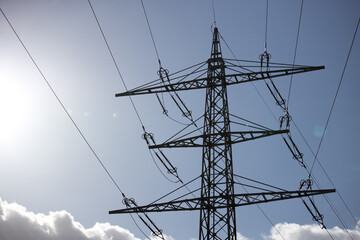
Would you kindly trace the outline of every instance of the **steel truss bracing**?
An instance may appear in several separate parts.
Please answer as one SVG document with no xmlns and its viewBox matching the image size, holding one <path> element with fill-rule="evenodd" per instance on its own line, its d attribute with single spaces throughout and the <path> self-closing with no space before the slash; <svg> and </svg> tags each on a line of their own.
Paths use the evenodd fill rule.
<svg viewBox="0 0 360 240">
<path fill-rule="evenodd" d="M 239 194 L 235 194 L 232 196 L 230 196 L 234 198 L 234 205 L 235 207 L 276 201 L 297 198 L 310 197 L 310 196 L 331 193 L 336 191 L 333 189 L 322 189 L 324 190 L 285 191 L 267 192 L 253 193 Z M 193 199 L 188 199 L 145 205 L 147 206 L 141 206 L 131 207 L 123 209 L 110 211 L 109 214 L 137 213 L 140 212 L 160 212 L 181 211 L 185 211 L 200 210 L 205 207 L 211 208 L 214 206 L 208 205 L 204 205 L 204 200 L 201 198 L 191 198 Z M 226 198 L 229 196 L 217 196 L 210 199 L 217 203 L 219 208 L 227 208 Z"/>
<path fill-rule="evenodd" d="M 157 145 L 153 139 L 152 146 L 148 140 L 147 142 L 150 149 L 175 148 L 202 147 L 202 165 L 200 197 L 178 199 L 161 203 L 156 202 L 145 206 L 137 206 L 132 207 L 128 205 L 126 209 L 114 210 L 109 212 L 110 214 L 129 213 L 138 213 L 176 211 L 200 210 L 199 240 L 236 240 L 236 217 L 235 208 L 241 206 L 297 198 L 302 198 L 320 194 L 334 192 L 334 189 L 320 190 L 314 190 L 310 189 L 294 191 L 279 191 L 265 190 L 264 192 L 240 194 L 235 193 L 232 154 L 232 145 L 238 143 L 278 134 L 288 134 L 289 130 L 285 128 L 274 130 L 263 128 L 252 131 L 231 131 L 230 126 L 231 125 L 227 91 L 228 86 L 257 80 L 268 79 L 316 70 L 323 69 L 323 65 L 317 67 L 281 64 L 275 64 L 271 70 L 268 66 L 264 71 L 262 64 L 257 67 L 249 66 L 245 67 L 239 65 L 235 61 L 223 58 L 220 43 L 220 34 L 215 26 L 213 35 L 211 55 L 207 62 L 194 70 L 189 74 L 184 74 L 178 77 L 173 77 L 164 70 L 167 81 L 160 73 L 160 79 L 123 93 L 116 94 L 117 97 L 134 95 L 153 94 L 164 92 L 175 92 L 194 89 L 206 88 L 204 123 L 201 134 L 193 136 L 183 136 Z M 185 78 L 194 73 L 199 75 L 190 81 Z M 207 67 L 203 72 L 200 68 L 207 63 Z M 256 69 L 250 71 L 251 67 Z M 191 120 L 196 127 L 195 122 Z M 190 112 L 186 107 L 186 111 Z"/>
<path fill-rule="evenodd" d="M 230 85 L 255 81 L 266 79 L 269 77 L 273 78 L 280 77 L 288 75 L 302 73 L 317 70 L 324 69 L 324 66 L 317 66 L 313 67 L 309 66 L 302 66 L 289 69 L 284 69 L 268 71 L 263 71 L 246 73 L 230 74 L 226 75 L 225 84 Z M 171 83 L 164 85 L 157 85 L 143 88 L 141 87 L 125 92 L 116 94 L 116 97 L 136 95 L 152 94 L 157 93 L 173 91 L 180 91 L 197 89 L 208 88 L 207 82 L 208 78 L 206 77 L 204 78 L 199 78 L 194 80 L 186 81 L 180 81 L 175 83 Z M 216 84 L 221 84 L 219 83 L 213 83 Z"/>
<path fill-rule="evenodd" d="M 161 148 L 176 148 L 201 147 L 205 147 L 210 145 L 215 146 L 225 145 L 225 142 L 219 141 L 210 142 L 204 140 L 210 138 L 215 139 L 220 139 L 228 136 L 229 142 L 226 143 L 232 144 L 239 143 L 269 136 L 277 134 L 281 134 L 289 132 L 287 130 L 280 130 L 276 131 L 270 130 L 265 131 L 247 131 L 225 132 L 217 132 L 208 134 L 204 133 L 204 134 L 172 141 L 168 141 L 161 144 L 153 145 L 148 146 L 150 149 Z"/>
<path fill-rule="evenodd" d="M 225 73 L 225 65 L 222 57 L 217 27 L 214 31 L 211 55 L 208 64 L 207 82 L 204 120 L 203 135 L 204 133 L 203 144 L 202 169 L 201 192 L 201 202 L 200 215 L 200 222 L 199 239 L 227 239 L 231 240 L 236 238 L 236 228 L 235 205 L 234 189 L 231 136 L 228 102 Z M 215 201 L 217 196 L 228 196 L 220 201 Z"/>
</svg>

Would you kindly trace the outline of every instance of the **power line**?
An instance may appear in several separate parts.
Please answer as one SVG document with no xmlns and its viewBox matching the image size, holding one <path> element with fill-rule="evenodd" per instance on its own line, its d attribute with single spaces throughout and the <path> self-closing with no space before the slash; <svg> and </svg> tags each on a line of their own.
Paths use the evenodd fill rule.
<svg viewBox="0 0 360 240">
<path fill-rule="evenodd" d="M 123 84 L 126 91 L 128 91 L 124 78 L 123 78 L 118 65 L 113 54 L 109 45 L 106 37 L 103 31 L 101 26 L 90 0 L 88 0 L 89 5 L 91 9 L 100 31 L 102 35 L 104 41 L 111 56 L 113 62 L 116 68 L 118 74 Z M 145 128 L 143 122 L 135 105 L 130 95 L 129 98 L 135 112 L 144 132 L 144 134 L 146 133 Z M 150 225 L 138 214 L 137 214 L 146 226 L 150 229 L 153 234 L 155 234 L 154 230 L 149 226 L 151 225 L 157 229 L 157 228 L 153 221 L 148 217 L 146 213 L 144 213 L 144 216 L 150 221 Z M 147 239 L 149 239 L 144 232 L 140 227 L 135 220 L 131 214 L 131 217 L 136 226 L 139 230 L 146 238 Z M 157 234 L 161 234 L 161 237 L 157 235 L 159 237 L 163 239 L 162 234 L 162 230 Z M 123 193 L 124 200 L 126 200 L 127 199 Z M 129 207 L 128 203 L 127 205 L 126 203 L 127 207 Z"/>
<path fill-rule="evenodd" d="M 303 140 L 312 153 L 315 158 L 314 157 L 314 162 L 311 168 L 312 169 L 314 165 L 315 161 L 317 161 L 320 166 L 328 179 L 334 188 L 336 188 L 335 185 L 326 171 L 321 163 L 318 159 L 317 156 L 312 149 L 305 138 L 293 119 L 290 120 L 294 123 L 294 124 L 297 130 L 301 136 Z M 252 84 L 253 86 L 272 115 L 277 122 L 278 120 L 269 106 L 266 102 L 261 94 L 253 83 Z M 343 203 L 356 224 L 357 222 L 354 216 L 349 207 L 341 195 L 339 191 L 335 192 L 337 193 Z M 301 7 L 301 12 L 299 21 L 298 32 L 295 51 L 293 65 L 295 64 L 296 52 L 299 34 L 300 25 L 303 6 L 303 1 Z M 267 23 L 266 21 L 265 42 L 265 47 L 267 44 L 266 45 L 267 34 Z M 230 51 L 234 56 L 234 54 L 229 47 L 226 42 L 225 39 L 223 39 L 225 43 L 230 50 Z M 326 199 L 328 202 L 330 206 L 331 204 L 330 199 Z M 353 44 L 355 38 L 356 32 L 352 43 Z M 293 75 L 291 75 L 291 80 L 292 82 Z M 268 10 L 268 2 L 267 4 L 267 12 Z M 339 219 L 340 223 L 341 222 L 343 220 Z M 345 70 L 346 65 L 343 69 Z M 334 212 L 336 211 L 332 208 Z M 357 26 L 356 30 L 359 27 Z M 290 93 L 289 91 L 289 95 L 290 97 Z M 288 98 L 288 102 L 289 104 L 289 100 Z M 323 134 L 322 139 L 324 136 Z M 267 22 L 267 17 L 266 20 Z M 340 82 L 339 85 L 341 84 Z"/>
<path fill-rule="evenodd" d="M 348 63 L 354 42 L 356 38 L 357 33 L 360 22 L 360 18 L 359 17 L 357 24 L 352 40 L 348 53 L 344 66 L 341 76 L 335 95 L 334 99 L 332 103 L 331 107 L 326 123 L 323 134 L 322 134 L 318 148 L 315 155 L 314 154 L 314 158 L 309 174 L 309 178 L 311 177 L 312 171 L 316 162 L 318 162 L 323 170 L 326 174 L 327 177 L 333 186 L 335 187 L 329 176 L 326 172 L 323 167 L 318 160 L 318 156 L 323 140 L 324 136 L 330 120 L 333 110 L 339 91 L 342 83 L 344 74 Z M 354 221 L 355 221 L 356 224 L 357 222 L 354 216 L 350 210 L 348 206 L 338 191 L 338 194 Z"/>
<path fill-rule="evenodd" d="M 303 8 L 303 4 L 304 0 L 302 0 L 301 5 L 299 20 L 298 25 L 296 41 L 295 49 L 294 53 L 293 64 L 292 64 L 294 67 L 296 58 L 297 52 L 298 44 L 300 29 L 302 16 Z M 289 106 L 290 95 L 292 86 L 293 76 L 292 74 L 291 77 L 289 87 L 287 102 L 287 108 L 286 106 L 287 110 Z"/>
<path fill-rule="evenodd" d="M 117 70 L 119 76 L 124 86 L 126 91 L 128 91 L 124 78 L 123 78 L 121 73 L 108 42 L 106 37 L 103 31 L 101 26 L 90 0 L 88 0 L 91 9 L 101 33 L 104 40 L 106 44 L 108 50 L 112 58 L 114 64 Z M 141 0 L 143 8 L 146 18 L 149 29 L 153 42 L 154 46 L 158 59 L 159 64 L 161 67 L 161 62 L 159 56 L 154 39 L 150 26 L 146 12 L 144 5 L 142 0 Z M 130 95 L 129 97 L 130 99 L 134 110 L 136 114 L 144 132 L 144 134 L 147 134 L 145 128 L 138 111 Z M 159 171 L 165 178 L 171 182 L 175 183 L 175 182 L 168 178 L 161 170 L 156 162 L 152 153 L 150 149 L 149 150 L 150 155 Z M 133 217 L 131 216 L 135 224 L 140 231 L 146 236 L 143 231 L 135 221 Z M 183 183 L 180 177 L 178 176 L 177 175 L 178 180 L 182 183 Z M 190 191 L 186 186 L 185 186 L 188 190 L 189 191 Z M 146 214 L 145 216 L 148 218 Z"/>
<path fill-rule="evenodd" d="M 330 199 L 327 196 L 323 195 L 328 204 L 345 230 L 351 239 L 353 239 L 353 237 L 348 230 L 348 229 L 344 221 L 340 215 L 340 214 L 336 208 L 332 203 Z M 298 127 L 293 119 L 291 119 L 292 122 L 306 144 L 307 146 L 314 156 L 315 156 L 315 154 L 311 147 Z M 321 189 L 320 183 L 317 180 L 314 176 L 313 174 L 311 177 L 314 182 L 319 189 Z M 331 183 L 334 188 L 336 188 L 332 181 L 331 180 L 325 169 L 320 165 L 322 169 Z M 341 196 L 339 192 L 337 192 L 339 196 L 342 200 L 344 204 L 352 216 L 352 214 L 347 205 Z M 325 228 L 327 232 L 332 239 L 334 239 L 331 234 L 328 230 L 329 229 Z M 308 173 L 309 175 L 309 169 L 305 163 L 305 169 Z"/>
<path fill-rule="evenodd" d="M 211 56 L 208 62 L 208 77 L 203 79 L 208 80 L 206 96 L 204 130 L 207 133 L 202 136 L 211 136 L 208 140 L 204 140 L 202 163 L 203 161 L 202 176 L 201 197 L 192 199 L 175 200 L 168 202 L 143 206 L 140 211 L 145 212 L 154 212 L 190 210 L 200 210 L 200 226 L 199 235 L 205 239 L 211 236 L 218 236 L 217 233 L 223 230 L 229 239 L 236 235 L 235 211 L 235 207 L 240 206 L 239 203 L 235 203 L 234 187 L 232 165 L 231 145 L 236 142 L 231 141 L 230 123 L 229 116 L 226 86 L 231 83 L 231 75 L 225 75 L 225 68 L 229 66 L 224 63 L 221 51 L 218 29 L 214 27 Z M 128 92 L 115 94 L 121 96 L 147 94 L 155 94 L 159 92 L 188 90 L 199 88 L 195 83 L 199 80 L 194 79 L 186 82 L 186 84 L 179 82 L 175 84 L 169 83 L 155 87 L 157 88 L 163 87 L 162 91 L 158 90 L 152 91 L 153 87 L 137 88 Z M 193 142 L 197 140 L 198 136 L 191 138 L 182 138 L 177 140 L 179 146 L 190 147 L 199 146 Z M 120 209 L 111 211 L 112 214 L 123 213 L 129 213 L 140 209 Z M 245 205 L 269 201 L 265 198 L 258 201 L 256 196 L 253 201 L 246 200 Z M 255 78 L 262 79 L 265 72 L 257 73 Z M 162 148 L 162 145 L 153 145 L 153 148 Z M 323 190 L 310 195 L 319 194 L 327 191 Z M 241 76 L 243 71 L 239 71 L 235 76 Z M 248 72 L 246 76 L 251 76 L 255 73 Z M 216 84 L 220 79 L 222 82 L 221 86 Z M 291 74 L 285 68 L 286 75 Z M 251 140 L 257 138 L 256 136 L 251 136 Z M 280 200 L 292 197 L 290 195 Z M 220 137 L 213 138 L 213 134 Z M 294 197 L 301 197 L 301 195 L 294 195 Z M 217 201 L 217 197 L 224 200 Z M 221 163 L 220 160 L 224 160 L 225 164 Z M 221 188 L 226 184 L 226 189 Z M 219 229 L 214 233 L 213 229 Z M 303 69 L 310 69 L 309 66 Z M 210 227 L 209 225 L 210 220 L 212 222 Z M 228 136 L 223 136 L 224 132 Z M 304 191 L 306 195 L 309 191 Z M 261 193 L 266 195 L 271 193 Z M 295 192 L 288 192 L 292 194 Z M 212 203 L 214 199 L 215 204 Z"/>
<path fill-rule="evenodd" d="M 150 24 L 143 0 L 141 0 L 141 2 L 143 10 L 146 20 L 147 24 L 151 37 L 152 41 L 159 65 L 160 69 L 159 68 L 158 74 L 160 78 L 163 82 L 164 78 L 167 78 L 169 81 L 168 76 L 169 78 L 168 72 L 166 69 L 162 68 L 161 62 L 158 50 L 156 45 L 155 40 Z M 174 91 L 174 95 L 170 93 L 169 93 L 172 99 L 183 114 L 183 116 L 187 118 L 193 123 L 191 113 L 182 100 L 179 95 L 175 92 Z M 156 95 L 165 115 L 170 119 L 175 122 L 182 125 L 186 125 L 181 122 L 171 117 L 167 114 L 167 110 L 165 108 L 163 93 L 162 94 L 162 101 L 164 102 L 161 102 L 159 97 Z M 165 74 L 165 76 L 162 75 Z"/>
<path fill-rule="evenodd" d="M 141 233 L 142 233 L 145 238 L 150 240 L 152 240 L 148 238 L 148 237 L 140 227 L 136 221 L 135 220 L 133 216 L 132 215 L 131 213 L 130 215 L 134 223 L 137 227 Z"/>
<path fill-rule="evenodd" d="M 276 227 L 270 218 L 257 203 L 256 205 L 258 208 L 269 222 L 279 234 L 282 238 L 283 239 L 285 240 L 283 236 L 279 230 Z M 230 47 L 225 40 L 222 35 L 220 35 L 221 39 L 222 39 L 232 55 L 237 61 L 237 57 L 236 56 Z M 258 93 L 261 97 L 263 101 L 266 105 L 276 120 L 277 120 L 275 116 L 266 102 L 254 84 L 251 82 L 253 87 L 255 88 Z M 246 193 L 247 191 L 244 186 L 242 187 L 245 189 Z M 235 175 L 235 176 L 237 179 L 239 178 Z"/>
<path fill-rule="evenodd" d="M 315 162 L 316 161 L 317 161 L 330 182 L 335 189 L 335 186 L 333 182 L 317 157 L 324 135 L 325 134 L 322 135 L 320 143 L 318 149 L 317 153 L 315 154 L 310 146 L 297 126 L 293 120 L 291 120 L 294 124 L 299 133 L 314 156 L 314 161 L 312 165 L 311 169 L 309 173 L 309 177 L 311 176 L 311 172 L 314 166 Z M 296 43 L 294 57 L 292 66 L 293 65 L 294 67 L 297 51 L 298 41 L 302 16 L 303 8 L 303 0 L 302 0 L 299 21 L 298 26 Z M 350 51 L 346 61 L 346 62 L 336 94 L 331 110 L 329 116 L 324 132 L 324 134 L 328 124 L 328 123 L 336 98 L 339 89 L 341 84 L 342 79 L 350 53 Z M 266 9 L 266 17 L 265 40 L 265 52 L 267 49 L 267 40 L 268 18 L 268 0 L 267 0 Z M 353 219 L 356 224 L 357 222 L 355 218 L 350 209 L 341 195 L 339 191 L 337 191 L 337 193 L 343 203 Z M 254 84 L 253 85 L 254 86 L 257 92 L 267 107 L 270 112 L 276 120 L 277 120 L 274 114 Z M 288 110 L 289 101 L 292 83 L 293 77 L 293 75 L 291 75 L 290 85 L 289 90 L 288 96 L 287 107 L 286 109 Z M 340 222 L 342 222 L 339 215 L 335 211 L 334 207 L 331 207 L 334 212 L 337 216 Z M 351 49 L 355 38 L 356 32 L 358 28 L 359 22 L 358 23 L 351 46 Z M 331 205 L 330 199 L 324 196 L 326 200 L 327 200 L 329 205 Z M 330 233 L 328 232 L 330 235 L 332 237 Z"/>
<path fill-rule="evenodd" d="M 213 20 L 213 25 L 216 26 L 216 18 L 215 9 L 214 0 L 212 0 L 212 8 L 213 16 L 214 22 Z"/>
<path fill-rule="evenodd" d="M 178 181 L 174 181 L 167 177 L 163 172 L 156 161 L 150 149 L 148 149 L 150 155 L 154 163 L 158 170 L 165 179 L 166 179 L 170 182 L 175 183 L 179 182 L 179 179 Z"/>
<path fill-rule="evenodd" d="M 292 122 L 299 133 L 301 137 L 314 157 L 315 157 L 315 153 L 306 139 L 302 133 L 294 120 L 292 118 Z M 336 192 L 342 201 L 345 206 L 352 217 L 355 223 L 356 225 L 357 223 L 357 222 L 355 218 L 347 204 L 341 195 L 339 190 L 336 191 Z M 325 169 L 317 157 L 317 162 L 325 174 L 332 186 L 332 187 L 336 189 L 335 185 L 328 174 Z M 322 187 L 321 186 L 317 184 L 318 188 Z M 309 171 L 308 172 L 309 174 Z M 313 175 L 312 176 L 313 178 Z"/>
<path fill-rule="evenodd" d="M 94 16 L 100 31 L 104 40 L 108 50 L 110 54 L 117 71 L 118 74 L 123 84 L 126 91 L 128 91 L 127 85 L 126 84 L 123 78 L 117 63 L 111 50 L 107 40 L 100 24 L 96 14 L 90 1 L 91 0 L 88 0 L 88 2 Z M 130 95 L 129 97 L 131 103 L 139 121 L 143 128 L 144 128 L 144 125 L 142 121 L 138 111 Z"/>
<path fill-rule="evenodd" d="M 151 37 L 155 52 L 156 52 L 157 57 L 160 68 L 158 72 L 159 75 L 161 80 L 163 81 L 163 78 L 162 73 L 164 73 L 167 78 L 168 81 L 170 81 L 168 73 L 168 71 L 161 66 L 161 62 L 158 51 L 152 31 L 148 17 L 143 0 L 141 0 L 141 2 L 143 10 Z M 193 123 L 196 127 L 196 124 L 193 120 L 191 115 L 191 111 L 188 110 L 188 109 L 180 97 L 176 92 L 174 92 L 175 96 L 175 98 L 170 92 L 170 95 L 173 100 L 177 106 L 183 114 L 184 117 L 188 118 L 191 122 L 192 125 Z M 149 152 L 157 168 L 164 177 L 169 181 L 173 183 L 175 183 L 179 182 L 183 184 L 183 182 L 181 178 L 177 175 L 176 176 L 178 180 L 177 182 L 173 181 L 167 177 L 166 176 L 161 170 L 156 162 L 152 153 L 150 149 L 149 148 Z M 176 120 L 168 115 L 163 102 L 162 104 L 158 96 L 159 95 L 156 95 L 160 104 L 163 109 L 163 113 L 170 119 L 175 122 L 182 125 L 188 125 Z M 186 112 L 180 107 L 182 106 L 185 108 Z M 190 193 L 190 190 L 186 187 L 189 191 Z M 180 103 L 177 102 L 180 101 Z M 190 72 L 189 75 L 191 74 Z"/>
<path fill-rule="evenodd" d="M 340 216 L 339 213 L 333 205 L 328 197 L 325 198 L 332 210 L 335 214 L 338 219 L 343 226 L 345 230 L 349 235 L 351 238 L 352 240 L 353 238 L 347 230 L 347 228 L 344 222 Z M 278 121 L 273 112 L 260 93 L 254 84 L 253 85 L 259 95 L 276 121 Z M 310 146 L 293 120 L 292 121 L 293 123 L 307 145 L 314 155 L 315 155 Z M 354 217 L 349 208 L 343 199 L 339 192 L 337 192 L 339 196 L 342 200 L 344 204 L 352 216 L 356 223 L 356 221 Z M 224 38 L 221 36 L 222 39 L 236 60 L 236 56 L 235 55 L 229 46 L 226 42 Z M 322 169 L 333 186 L 335 188 L 334 184 L 333 183 L 327 173 L 323 167 L 322 168 Z M 333 238 L 330 232 L 326 229 L 327 232 L 332 239 L 334 239 Z M 320 189 L 320 186 L 315 179 L 315 182 Z M 310 171 L 307 169 L 306 167 L 307 171 Z M 267 216 L 264 217 L 268 218 Z"/>
<path fill-rule="evenodd" d="M 73 119 L 56 93 L 43 73 L 28 50 L 22 41 L 10 22 L 1 8 L 0 9 L 0 10 L 11 28 L 21 44 L 27 53 L 34 64 L 46 83 L 49 88 L 71 121 L 85 142 L 93 154 L 107 174 L 116 187 L 120 192 L 125 199 L 125 195 L 124 193 L 114 179 L 92 147 L 80 129 Z M 131 216 L 135 223 L 135 224 L 144 235 L 145 235 L 133 218 L 132 216 Z M 153 222 L 149 219 L 149 217 L 145 214 L 146 218 L 150 220 L 152 225 L 155 226 Z M 144 223 L 145 223 L 145 220 L 144 220 L 140 217 Z M 140 122 L 141 122 L 139 115 L 138 115 Z M 92 4 L 89 1 L 90 5 Z M 121 75 L 120 72 L 119 70 L 119 74 Z M 123 80 L 124 86 L 125 84 Z"/>
<path fill-rule="evenodd" d="M 152 40 L 153 44 L 157 57 L 159 65 L 161 66 L 161 63 L 158 51 L 156 45 L 155 41 L 150 25 L 146 11 L 143 1 L 144 0 L 141 0 L 142 7 L 144 12 L 148 27 Z"/>
<path fill-rule="evenodd" d="M 336 91 L 335 96 L 333 100 L 329 114 L 325 125 L 324 131 L 321 137 L 319 145 L 313 162 L 310 171 L 309 176 L 311 176 L 311 173 L 313 169 L 315 163 L 317 159 L 318 154 L 323 141 L 324 136 L 329 123 L 337 97 L 342 83 L 344 74 L 347 66 L 350 55 L 352 50 L 353 44 L 355 40 L 359 25 L 360 21 L 360 17 L 359 19 L 354 33 L 352 40 L 345 63 L 341 76 L 338 86 Z"/>
<path fill-rule="evenodd" d="M 55 91 L 52 87 L 40 68 L 32 56 L 19 36 L 14 28 L 1 8 L 0 9 L 0 10 L 4 17 L 16 36 L 19 41 L 35 66 L 51 91 L 64 111 L 75 127 L 82 138 L 93 154 L 113 183 L 120 192 L 121 194 L 125 194 L 123 192 L 110 173 L 93 148 L 88 141 L 85 136 L 80 129 L 71 116 L 58 96 Z"/>
<path fill-rule="evenodd" d="M 95 11 L 90 1 L 91 0 L 88 0 L 89 5 L 91 9 L 100 31 L 102 35 L 104 41 L 111 56 L 113 62 L 116 68 L 118 74 L 124 86 L 126 91 L 128 91 L 124 78 L 123 78 L 117 63 L 115 59 L 109 44 L 108 43 L 107 39 L 103 31 L 100 23 L 98 19 Z M 145 127 L 138 111 L 130 95 L 129 98 L 131 101 L 133 108 L 142 127 L 144 134 L 147 134 Z M 150 148 L 149 150 L 150 154 L 157 168 L 164 177 L 171 182 L 175 183 L 173 181 L 167 177 L 165 175 L 161 170 L 155 160 L 153 155 L 151 153 Z M 182 181 L 178 176 L 179 181 L 182 182 Z M 157 47 L 155 45 L 155 41 L 153 46 Z M 149 28 L 151 32 L 150 26 L 149 24 Z M 157 52 L 157 49 L 155 48 L 156 49 Z"/>
<path fill-rule="evenodd" d="M 263 102 L 266 106 L 269 111 L 272 115 L 275 120 L 278 121 L 278 120 L 273 112 L 270 107 L 265 100 L 256 86 L 253 82 L 250 82 L 258 94 L 261 98 Z M 236 60 L 238 61 L 234 53 L 226 41 L 220 33 L 221 40 L 222 39 L 229 50 L 231 54 L 232 54 L 235 59 Z"/>
<path fill-rule="evenodd" d="M 280 231 L 269 217 L 261 207 L 257 204 L 256 205 L 261 212 L 272 226 L 273 226 L 276 231 L 281 237 L 284 240 L 285 240 L 284 236 L 282 235 Z M 241 185 L 246 192 L 247 193 L 249 193 L 247 189 L 246 190 L 245 186 Z"/>
<path fill-rule="evenodd" d="M 267 50 L 267 43 L 268 27 L 268 0 L 266 2 L 266 20 L 265 35 L 265 44 L 264 46 L 266 52 Z"/>
</svg>

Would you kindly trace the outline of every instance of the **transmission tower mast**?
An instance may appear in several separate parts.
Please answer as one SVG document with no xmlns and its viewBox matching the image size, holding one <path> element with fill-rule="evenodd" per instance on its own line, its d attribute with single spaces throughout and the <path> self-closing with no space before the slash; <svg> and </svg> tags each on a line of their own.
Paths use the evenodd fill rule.
<svg viewBox="0 0 360 240">
<path fill-rule="evenodd" d="M 211 56 L 208 62 L 208 81 L 206 91 L 204 122 L 203 133 L 204 133 L 203 144 L 202 168 L 201 191 L 202 206 L 209 206 L 200 210 L 200 220 L 199 239 L 236 239 L 236 226 L 234 188 L 231 137 L 228 100 L 225 73 L 225 65 L 222 56 L 219 38 L 218 29 L 214 28 Z M 229 196 L 219 202 L 214 201 L 216 196 Z M 218 208 L 225 205 L 227 208 Z M 226 238 L 222 237 L 224 233 Z"/>
<path fill-rule="evenodd" d="M 264 70 L 243 72 L 237 71 L 226 74 L 229 62 L 223 59 L 220 44 L 220 34 L 215 26 L 213 33 L 211 55 L 207 62 L 207 76 L 185 81 L 181 78 L 177 78 L 173 81 L 153 83 L 136 88 L 123 93 L 116 93 L 116 97 L 179 91 L 206 88 L 204 123 L 202 134 L 166 142 L 162 144 L 149 146 L 150 149 L 167 148 L 198 147 L 202 148 L 201 192 L 199 197 L 171 201 L 110 211 L 109 214 L 149 212 L 184 211 L 200 210 L 199 240 L 236 240 L 236 215 L 235 208 L 241 206 L 288 199 L 309 197 L 309 196 L 334 192 L 334 189 L 316 190 L 309 189 L 305 190 L 289 191 L 284 190 L 278 191 L 269 190 L 264 192 L 235 194 L 232 154 L 232 145 L 238 143 L 277 134 L 286 134 L 289 130 L 274 130 L 268 129 L 260 131 L 231 131 L 230 127 L 231 123 L 229 109 L 227 90 L 227 86 L 247 82 L 316 70 L 323 69 L 323 66 L 315 67 L 308 66 L 278 65 L 275 70 Z M 231 68 L 237 66 L 232 63 Z"/>
</svg>

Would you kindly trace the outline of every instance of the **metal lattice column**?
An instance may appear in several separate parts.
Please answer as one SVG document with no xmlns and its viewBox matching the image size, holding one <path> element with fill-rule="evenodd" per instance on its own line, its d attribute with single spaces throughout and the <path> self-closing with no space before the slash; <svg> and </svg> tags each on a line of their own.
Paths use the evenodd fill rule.
<svg viewBox="0 0 360 240">
<path fill-rule="evenodd" d="M 204 125 L 204 135 L 207 135 L 203 142 L 202 172 L 201 195 L 202 201 L 200 213 L 200 223 L 199 240 L 219 239 L 220 240 L 232 240 L 236 239 L 236 224 L 234 192 L 233 170 L 231 144 L 229 113 L 227 91 L 225 77 L 225 67 L 221 52 L 217 27 L 214 31 L 211 56 L 208 62 L 208 75 L 206 95 Z M 212 198 L 218 196 L 226 196 L 222 202 L 215 202 L 214 198 Z M 217 208 L 221 206 L 226 206 L 226 208 Z"/>
</svg>

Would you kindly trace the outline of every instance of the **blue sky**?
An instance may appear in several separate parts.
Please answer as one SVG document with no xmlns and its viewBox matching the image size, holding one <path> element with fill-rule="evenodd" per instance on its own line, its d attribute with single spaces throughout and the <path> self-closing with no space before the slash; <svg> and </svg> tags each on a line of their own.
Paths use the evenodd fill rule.
<svg viewBox="0 0 360 240">
<path fill-rule="evenodd" d="M 56 100 L 2 15 L 0 21 L 0 198 L 9 203 L 15 202 L 36 213 L 65 210 L 87 229 L 98 223 L 109 223 L 127 229 L 139 238 L 143 237 L 128 215 L 108 215 L 109 210 L 123 208 L 121 196 L 90 151 Z M 158 172 L 141 137 L 142 130 L 128 98 L 115 98 L 114 94 L 124 90 L 87 1 L 0 0 L 0 5 L 27 48 L 71 115 L 124 192 L 141 204 L 146 204 L 179 186 L 169 182 Z M 318 130 L 324 127 L 341 74 L 359 16 L 360 6 L 358 1 L 305 1 L 303 11 L 296 63 L 307 65 L 325 65 L 324 70 L 294 76 L 289 108 L 290 113 L 312 148 L 316 149 L 320 141 Z M 360 216 L 360 196 L 358 185 L 360 181 L 359 140 L 360 105 L 359 84 L 360 40 L 357 36 L 333 113 L 318 157 L 357 220 Z M 212 14 L 211 1 L 159 1 L 144 1 L 163 67 L 173 72 L 207 59 L 210 55 Z M 92 3 L 128 88 L 132 88 L 157 78 L 158 63 L 140 1 L 93 0 Z M 300 180 L 307 174 L 293 159 L 279 135 L 267 138 L 234 146 L 233 160 L 236 173 L 288 189 L 297 189 Z M 239 59 L 257 60 L 264 49 L 265 17 L 266 1 L 221 1 L 214 0 L 218 30 Z M 291 63 L 293 59 L 301 1 L 289 1 L 269 0 L 268 49 L 274 62 Z M 243 84 L 229 88 L 230 112 L 275 129 L 277 125 L 251 84 Z M 162 115 L 160 106 L 154 96 L 138 96 L 134 100 L 146 128 L 160 142 L 182 127 Z M 151 214 L 152 218 L 166 233 L 177 239 L 189 239 L 198 237 L 198 213 Z M 313 224 L 311 217 L 299 200 L 261 205 L 275 224 L 288 222 L 303 225 Z M 263 239 L 262 235 L 268 235 L 272 226 L 255 206 L 237 209 L 237 230 L 249 239 Z M 201 150 L 180 150 L 165 150 L 185 181 L 192 179 L 201 173 Z M 205 91 L 200 90 L 180 94 L 196 116 L 202 115 Z M 342 225 L 322 197 L 316 197 L 317 202 L 329 228 Z M 355 224 L 336 193 L 330 197 L 349 229 L 355 229 Z M 293 136 L 308 163 L 314 161 L 311 152 L 293 127 Z M 277 116 L 282 115 L 261 81 L 256 86 Z M 314 173 L 324 189 L 332 187 L 322 170 L 315 164 Z M 275 80 L 279 89 L 287 98 L 290 77 Z M 180 112 L 170 108 L 171 115 L 182 121 Z M 223 56 L 231 59 L 231 54 L 223 43 Z"/>
</svg>

